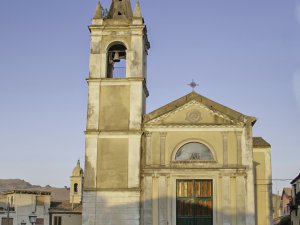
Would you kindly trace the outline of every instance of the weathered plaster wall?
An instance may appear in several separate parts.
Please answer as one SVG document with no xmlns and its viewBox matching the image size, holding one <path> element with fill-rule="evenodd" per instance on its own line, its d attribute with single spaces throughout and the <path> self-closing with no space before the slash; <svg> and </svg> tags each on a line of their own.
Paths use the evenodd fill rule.
<svg viewBox="0 0 300 225">
<path fill-rule="evenodd" d="M 81 225 L 82 223 L 82 215 L 80 214 L 65 214 L 61 213 L 57 214 L 53 213 L 55 214 L 52 214 L 52 224 L 49 225 L 55 225 L 55 223 L 54 219 L 57 215 L 57 217 L 61 217 L 62 224 L 65 225 Z"/>
<path fill-rule="evenodd" d="M 115 131 L 128 130 L 129 125 L 130 101 L 130 86 L 126 85 L 114 85 L 112 86 L 102 86 L 100 98 L 100 120 L 99 126 L 100 130 L 111 131 Z"/>
<path fill-rule="evenodd" d="M 270 225 L 272 222 L 272 186 L 271 161 L 270 152 L 270 148 L 253 148 L 253 157 L 255 172 L 255 183 L 256 207 L 257 221 L 257 225 Z"/>
<path fill-rule="evenodd" d="M 98 167 L 97 176 L 97 188 L 127 188 L 128 186 L 128 144 L 128 139 L 123 138 L 121 139 L 114 138 L 106 139 L 102 138 L 100 141 L 98 152 L 98 158 L 97 163 Z"/>
</svg>

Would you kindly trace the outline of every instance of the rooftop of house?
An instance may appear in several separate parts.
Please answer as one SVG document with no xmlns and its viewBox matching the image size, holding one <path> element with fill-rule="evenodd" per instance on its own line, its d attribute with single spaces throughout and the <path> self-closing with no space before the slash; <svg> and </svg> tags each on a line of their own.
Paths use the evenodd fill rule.
<svg viewBox="0 0 300 225">
<path fill-rule="evenodd" d="M 51 202 L 50 209 L 50 213 L 60 213 L 64 212 L 81 213 L 82 211 L 82 204 L 73 204 L 68 201 L 64 201 L 62 202 Z"/>
<path fill-rule="evenodd" d="M 291 184 L 293 184 L 299 180 L 300 178 L 300 172 L 299 175 L 292 180 Z"/>
<path fill-rule="evenodd" d="M 11 194 L 22 194 L 41 195 L 51 195 L 51 201 L 60 202 L 69 201 L 70 190 L 66 188 L 62 188 L 46 187 L 42 187 L 38 188 L 20 189 L 15 189 L 4 191 L 0 193 L 0 197 L 2 197 Z"/>
<path fill-rule="evenodd" d="M 26 189 L 22 190 L 10 190 L 3 192 L 3 195 L 18 194 L 23 194 L 38 195 L 51 195 L 51 192 L 47 191 L 37 190 L 29 190 L 31 189 L 27 190 Z"/>
<path fill-rule="evenodd" d="M 270 144 L 261 137 L 253 137 L 253 147 L 256 148 L 254 147 L 258 148 L 260 147 L 263 148 L 270 148 L 271 146 Z"/>
<path fill-rule="evenodd" d="M 292 196 L 292 188 L 288 187 L 284 187 L 286 188 L 283 188 L 282 194 L 281 197 L 282 200 L 283 196 L 289 197 L 288 198 Z"/>
</svg>

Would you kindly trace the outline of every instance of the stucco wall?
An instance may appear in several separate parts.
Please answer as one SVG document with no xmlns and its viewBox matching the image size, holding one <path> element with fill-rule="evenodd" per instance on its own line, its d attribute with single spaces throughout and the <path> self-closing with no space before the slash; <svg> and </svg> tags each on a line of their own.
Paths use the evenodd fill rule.
<svg viewBox="0 0 300 225">
<path fill-rule="evenodd" d="M 55 219 L 53 218 L 57 217 L 61 217 L 61 219 L 62 225 L 81 225 L 82 223 L 82 215 L 80 214 L 65 214 L 59 213 L 55 214 L 56 213 L 52 214 L 52 223 L 49 225 L 55 225 Z"/>
<path fill-rule="evenodd" d="M 272 220 L 272 192 L 270 191 L 272 188 L 271 171 L 270 152 L 270 148 L 254 148 L 253 153 L 253 157 L 255 172 L 255 183 L 256 207 L 257 221 L 257 225 L 270 225 Z"/>
<path fill-rule="evenodd" d="M 120 139 L 114 138 L 112 139 L 101 139 L 100 141 L 98 158 L 97 187 L 100 188 L 127 188 L 128 186 L 128 154 L 128 139 Z"/>
</svg>

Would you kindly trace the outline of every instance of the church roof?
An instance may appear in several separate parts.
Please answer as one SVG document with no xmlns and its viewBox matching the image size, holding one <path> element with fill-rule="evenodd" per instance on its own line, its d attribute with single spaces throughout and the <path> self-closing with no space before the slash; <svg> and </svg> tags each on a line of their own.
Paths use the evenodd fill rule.
<svg viewBox="0 0 300 225">
<path fill-rule="evenodd" d="M 249 122 L 253 125 L 254 125 L 256 121 L 256 117 L 247 116 L 223 105 L 207 98 L 193 91 L 193 92 L 190 93 L 176 100 L 149 113 L 145 115 L 144 116 L 144 122 L 146 123 L 163 115 L 177 109 L 178 108 L 194 100 L 204 105 L 212 110 L 214 110 L 226 115 L 232 119 L 240 122 L 245 123 Z"/>
<path fill-rule="evenodd" d="M 253 137 L 253 145 L 254 149 L 256 147 L 268 148 L 272 146 L 271 145 L 261 137 Z"/>
</svg>

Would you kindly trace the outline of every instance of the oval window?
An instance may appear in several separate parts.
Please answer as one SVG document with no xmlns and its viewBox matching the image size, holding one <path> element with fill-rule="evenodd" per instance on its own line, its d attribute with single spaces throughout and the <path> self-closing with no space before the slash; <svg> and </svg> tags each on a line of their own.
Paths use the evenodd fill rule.
<svg viewBox="0 0 300 225">
<path fill-rule="evenodd" d="M 208 147 L 200 143 L 195 142 L 191 142 L 184 145 L 177 151 L 175 158 L 175 160 L 180 161 L 200 160 L 207 161 L 213 161 L 214 159 L 214 158 L 211 152 L 208 148 Z"/>
</svg>

